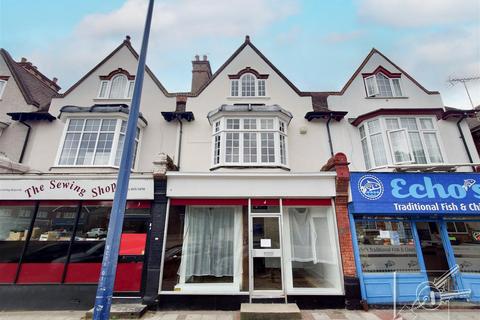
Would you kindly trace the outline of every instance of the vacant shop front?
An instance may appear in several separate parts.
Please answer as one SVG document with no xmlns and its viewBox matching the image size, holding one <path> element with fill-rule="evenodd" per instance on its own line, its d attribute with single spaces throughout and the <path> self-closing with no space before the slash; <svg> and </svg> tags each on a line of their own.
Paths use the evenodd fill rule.
<svg viewBox="0 0 480 320">
<path fill-rule="evenodd" d="M 229 181 L 232 185 L 221 190 L 210 187 L 218 184 L 219 177 L 211 177 L 205 181 L 198 181 L 195 191 L 182 183 L 182 174 L 177 173 L 174 177 L 169 176 L 168 189 L 170 199 L 166 227 L 159 295 L 160 306 L 168 306 L 183 300 L 193 307 L 211 309 L 232 307 L 246 301 L 260 302 L 264 299 L 279 299 L 291 301 L 301 298 L 313 299 L 317 296 L 344 296 L 343 278 L 332 195 L 329 189 L 335 186 L 328 181 L 335 176 L 330 174 L 312 179 L 319 188 L 310 189 L 308 199 L 300 181 L 283 189 L 281 193 L 300 186 L 289 196 L 273 197 L 280 178 L 276 177 L 274 181 L 260 183 L 268 185 L 273 189 L 261 192 L 272 192 L 271 196 L 248 197 L 252 192 L 259 191 L 253 182 L 245 177 L 230 177 Z M 212 197 L 223 192 L 224 198 Z M 208 192 L 208 197 L 205 193 L 200 198 L 198 192 Z M 189 197 L 184 196 L 190 192 L 196 192 Z M 325 197 L 319 197 L 318 192 L 323 192 Z M 262 177 L 267 181 L 273 177 Z"/>
</svg>

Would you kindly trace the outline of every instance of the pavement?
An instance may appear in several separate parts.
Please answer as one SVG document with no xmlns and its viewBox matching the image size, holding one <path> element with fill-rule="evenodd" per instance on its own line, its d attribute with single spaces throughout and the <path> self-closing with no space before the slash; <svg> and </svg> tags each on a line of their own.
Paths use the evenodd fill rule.
<svg viewBox="0 0 480 320">
<path fill-rule="evenodd" d="M 326 309 L 324 310 L 302 310 L 302 315 L 304 320 L 393 320 L 393 315 L 392 310 L 352 311 L 336 309 Z M 240 320 L 240 315 L 238 311 L 157 311 L 159 312 L 148 311 L 140 320 Z M 0 320 L 81 320 L 85 315 L 85 311 L 14 311 L 10 312 L 0 312 Z M 413 320 L 476 320 L 480 319 L 478 314 L 479 310 L 468 310 L 451 310 L 449 313 L 447 310 L 421 311 L 416 312 L 416 314 L 408 313 L 403 314 L 402 317 L 396 319 Z"/>
</svg>

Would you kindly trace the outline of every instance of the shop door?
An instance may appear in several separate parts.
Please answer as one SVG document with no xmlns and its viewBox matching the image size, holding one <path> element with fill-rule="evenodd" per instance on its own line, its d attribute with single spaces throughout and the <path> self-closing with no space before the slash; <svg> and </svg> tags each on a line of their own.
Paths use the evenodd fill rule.
<svg viewBox="0 0 480 320">
<path fill-rule="evenodd" d="M 250 216 L 250 286 L 250 300 L 266 298 L 274 299 L 279 298 L 286 298 L 284 291 L 282 251 L 281 224 L 281 215 L 260 215 L 256 214 Z"/>
<path fill-rule="evenodd" d="M 433 221 L 424 221 L 420 222 L 416 222 L 416 226 L 422 251 L 425 267 L 425 271 L 429 280 L 433 282 L 447 273 L 453 263 L 449 263 L 448 259 L 447 251 L 445 247 L 445 240 L 448 241 L 448 239 L 443 239 L 443 233 L 441 227 L 441 222 Z M 450 281 L 446 282 L 447 290 L 454 290 L 454 281 Z"/>
</svg>

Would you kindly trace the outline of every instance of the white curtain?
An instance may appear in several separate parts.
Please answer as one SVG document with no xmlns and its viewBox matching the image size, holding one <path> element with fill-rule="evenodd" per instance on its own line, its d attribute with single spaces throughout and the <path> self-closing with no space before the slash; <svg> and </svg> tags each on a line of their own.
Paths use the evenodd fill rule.
<svg viewBox="0 0 480 320">
<path fill-rule="evenodd" d="M 125 98 L 125 92 L 127 83 L 127 79 L 126 76 L 122 75 L 117 75 L 119 76 L 116 76 L 112 79 L 110 93 L 109 98 Z"/>
<path fill-rule="evenodd" d="M 232 207 L 215 207 L 211 208 L 201 207 L 187 207 L 185 219 L 184 238 L 182 256 L 182 261 L 185 279 L 187 280 L 192 276 L 213 276 L 217 277 L 230 276 L 234 276 L 234 261 L 235 239 L 236 231 L 234 227 L 235 223 L 235 209 Z"/>
<path fill-rule="evenodd" d="M 325 263 L 330 263 L 334 262 L 333 250 L 335 245 L 331 242 L 331 234 L 330 225 L 327 217 L 311 211 L 319 208 L 289 208 L 291 251 L 292 261 L 302 262 Z"/>
</svg>

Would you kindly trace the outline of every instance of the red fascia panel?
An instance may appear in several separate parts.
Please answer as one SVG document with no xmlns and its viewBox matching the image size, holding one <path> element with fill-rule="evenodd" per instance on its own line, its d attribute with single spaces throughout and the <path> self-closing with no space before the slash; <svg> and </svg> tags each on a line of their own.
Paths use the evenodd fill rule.
<svg viewBox="0 0 480 320">
<path fill-rule="evenodd" d="M 73 200 L 49 200 L 45 201 L 40 201 L 40 206 L 68 206 L 75 207 L 79 205 L 79 201 Z"/>
<path fill-rule="evenodd" d="M 18 263 L 0 263 L 0 283 L 13 283 L 18 265 Z"/>
<path fill-rule="evenodd" d="M 283 199 L 282 202 L 283 206 L 331 206 L 332 204 L 331 199 Z"/>
<path fill-rule="evenodd" d="M 251 205 L 254 206 L 279 206 L 280 204 L 280 203 L 279 199 L 252 199 L 251 201 Z"/>
<path fill-rule="evenodd" d="M 61 281 L 65 263 L 23 263 L 21 266 L 21 271 L 17 283 L 22 284 L 45 283 L 60 283 Z"/>
<path fill-rule="evenodd" d="M 101 263 L 69 263 L 65 280 L 65 283 L 98 283 L 101 267 Z"/>
<path fill-rule="evenodd" d="M 378 66 L 373 72 L 369 73 L 362 73 L 363 78 L 365 78 L 378 73 L 380 72 L 382 73 L 389 78 L 401 78 L 401 73 L 393 73 L 389 71 L 385 68 L 381 66 Z"/>
<path fill-rule="evenodd" d="M 248 199 L 170 199 L 170 205 L 175 206 L 186 206 L 201 205 L 224 206 L 244 206 L 248 205 Z"/>
<path fill-rule="evenodd" d="M 151 201 L 144 201 L 146 200 L 139 201 L 135 201 L 131 200 L 133 201 L 127 201 L 126 208 L 127 209 L 146 209 L 151 208 Z"/>
<path fill-rule="evenodd" d="M 372 118 L 379 116 L 388 116 L 419 115 L 435 115 L 439 121 L 442 117 L 443 113 L 443 109 L 439 108 L 408 108 L 403 109 L 395 108 L 393 109 L 379 109 L 359 116 L 350 123 L 354 126 L 358 126 L 363 122 Z"/>
<path fill-rule="evenodd" d="M 21 201 L 13 200 L 0 200 L 0 206 L 34 206 L 36 202 L 37 201 L 31 200 L 19 200 Z"/>
</svg>

